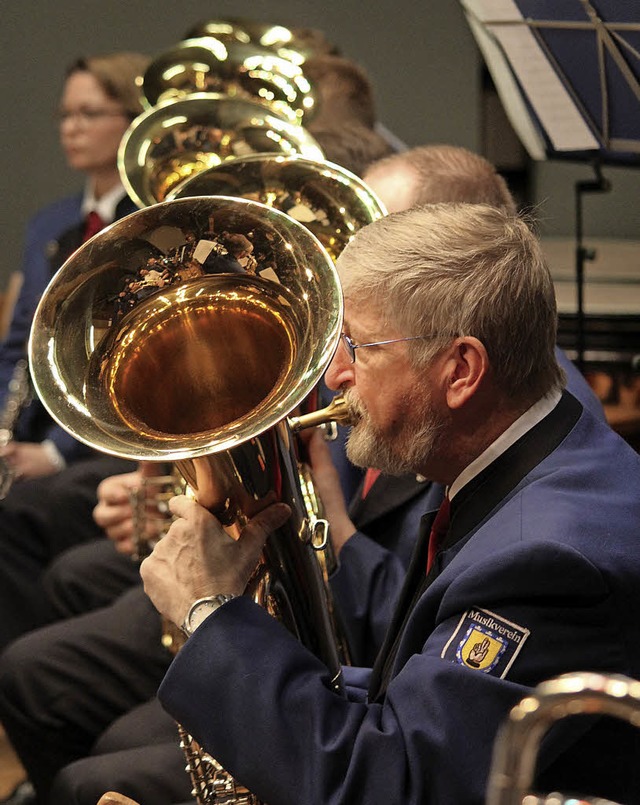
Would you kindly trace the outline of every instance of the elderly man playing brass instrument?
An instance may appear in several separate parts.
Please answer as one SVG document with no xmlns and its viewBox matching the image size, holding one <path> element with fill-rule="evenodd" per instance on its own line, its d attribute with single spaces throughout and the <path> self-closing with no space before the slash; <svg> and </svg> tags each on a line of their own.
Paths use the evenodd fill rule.
<svg viewBox="0 0 640 805">
<path fill-rule="evenodd" d="M 351 803 L 482 803 L 495 733 L 511 707 L 542 680 L 570 670 L 587 670 L 640 676 L 640 540 L 640 456 L 568 393 L 554 354 L 556 317 L 553 287 L 536 239 L 524 221 L 485 205 L 436 205 L 387 216 L 360 231 L 338 260 L 345 297 L 344 334 L 325 378 L 331 388 L 344 390 L 354 418 L 347 451 L 354 462 L 390 473 L 418 472 L 447 486 L 447 499 L 436 521 L 426 518 L 389 633 L 373 670 L 346 669 L 343 690 L 336 690 L 325 667 L 264 610 L 242 595 L 265 541 L 289 514 L 279 503 L 257 515 L 234 542 L 209 512 L 183 496 L 170 504 L 178 519 L 141 568 L 145 588 L 159 610 L 190 635 L 158 692 L 164 707 L 238 780 L 268 805 Z M 540 788 L 582 790 L 626 802 L 639 800 L 631 749 L 618 728 L 584 719 L 577 727 L 559 726 L 540 755 Z M 319 483 L 334 517 L 341 515 L 322 444 L 313 443 Z"/>
</svg>

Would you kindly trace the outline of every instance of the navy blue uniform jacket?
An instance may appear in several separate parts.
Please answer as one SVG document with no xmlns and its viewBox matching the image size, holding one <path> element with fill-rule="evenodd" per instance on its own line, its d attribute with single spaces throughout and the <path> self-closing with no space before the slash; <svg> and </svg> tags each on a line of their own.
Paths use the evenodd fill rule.
<svg viewBox="0 0 640 805">
<path fill-rule="evenodd" d="M 158 694 L 165 708 L 241 782 L 270 805 L 433 803 L 483 803 L 491 750 L 497 730 L 511 707 L 538 683 L 563 672 L 588 670 L 640 676 L 640 456 L 566 392 L 556 408 L 455 496 L 450 532 L 428 578 L 424 578 L 425 540 L 420 538 L 387 640 L 370 677 L 368 698 L 349 686 L 347 698 L 332 691 L 325 668 L 277 622 L 245 596 L 232 600 L 208 618 L 175 658 Z M 585 734 L 560 723 L 542 763 L 544 769 L 562 768 L 589 776 L 587 793 L 617 794 L 614 764 L 625 746 L 609 743 L 601 753 Z M 638 763 L 626 767 L 637 775 Z"/>
<path fill-rule="evenodd" d="M 3 403 L 14 368 L 18 361 L 27 357 L 27 344 L 34 313 L 41 296 L 55 272 L 82 242 L 83 228 L 82 195 L 78 194 L 57 201 L 40 210 L 28 223 L 27 228 L 22 270 L 23 282 L 6 339 L 0 347 L 0 408 Z M 24 441 L 40 441 L 50 438 L 68 462 L 93 453 L 89 448 L 82 444 L 51 420 L 39 400 L 35 400 L 24 410 L 15 430 L 15 438 Z M 126 196 L 116 207 L 116 218 L 122 217 L 134 211 L 138 208 Z"/>
</svg>

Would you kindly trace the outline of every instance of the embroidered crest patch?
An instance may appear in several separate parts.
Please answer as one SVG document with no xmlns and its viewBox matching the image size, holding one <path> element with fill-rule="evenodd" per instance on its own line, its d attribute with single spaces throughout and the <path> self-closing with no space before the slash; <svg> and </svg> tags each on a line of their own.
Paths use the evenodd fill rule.
<svg viewBox="0 0 640 805">
<path fill-rule="evenodd" d="M 466 611 L 460 620 L 456 629 L 442 651 L 441 657 L 448 660 L 485 673 L 504 678 L 531 631 L 488 611 L 476 607 Z"/>
</svg>

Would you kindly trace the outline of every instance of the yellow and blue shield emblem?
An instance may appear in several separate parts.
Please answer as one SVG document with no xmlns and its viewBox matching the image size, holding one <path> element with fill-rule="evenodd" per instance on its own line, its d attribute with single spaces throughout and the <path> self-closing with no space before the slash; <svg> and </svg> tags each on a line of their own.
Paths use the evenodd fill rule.
<svg viewBox="0 0 640 805">
<path fill-rule="evenodd" d="M 478 608 L 472 608 L 464 613 L 451 637 L 443 649 L 441 657 L 471 669 L 504 678 L 530 633 L 529 630 L 510 621 L 493 612 Z"/>
</svg>

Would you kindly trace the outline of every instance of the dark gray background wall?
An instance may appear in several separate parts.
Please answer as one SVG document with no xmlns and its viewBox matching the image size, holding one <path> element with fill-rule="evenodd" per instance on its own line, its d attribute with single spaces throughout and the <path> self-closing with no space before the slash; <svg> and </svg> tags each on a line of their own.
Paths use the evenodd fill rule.
<svg viewBox="0 0 640 805">
<path fill-rule="evenodd" d="M 81 181 L 67 169 L 58 147 L 56 126 L 52 118 L 66 65 L 79 54 L 131 49 L 154 55 L 176 43 L 190 26 L 203 19 L 235 16 L 321 28 L 345 53 L 366 68 L 374 84 L 380 119 L 410 146 L 430 142 L 448 142 L 468 147 L 507 164 L 519 155 L 506 126 L 502 126 L 499 108 L 482 90 L 480 58 L 457 0 L 317 0 L 219 0 L 215 3 L 193 0 L 2 0 L 0 7 L 2 98 L 0 133 L 2 148 L 2 259 L 0 263 L 0 287 L 20 262 L 25 221 L 40 205 L 80 187 Z M 613 193 L 588 199 L 585 205 L 585 234 L 599 237 L 640 238 L 640 170 L 619 168 L 605 170 L 613 185 Z M 533 167 L 531 178 L 544 233 L 571 236 L 574 227 L 573 184 L 577 178 L 589 178 L 591 172 L 584 166 L 545 163 Z"/>
</svg>

